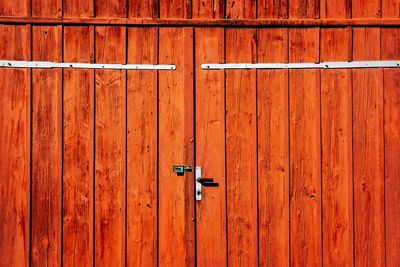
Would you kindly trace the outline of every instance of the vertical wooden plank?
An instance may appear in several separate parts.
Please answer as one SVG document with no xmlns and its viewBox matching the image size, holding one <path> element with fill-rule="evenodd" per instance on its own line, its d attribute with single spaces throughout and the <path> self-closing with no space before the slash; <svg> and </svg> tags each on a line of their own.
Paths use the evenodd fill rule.
<svg viewBox="0 0 400 267">
<path fill-rule="evenodd" d="M 322 123 L 321 127 L 322 139 L 322 183 L 323 223 L 323 247 L 324 255 L 323 264 L 329 266 L 353 266 L 353 196 L 352 141 L 352 93 L 351 70 L 321 70 L 321 109 Z M 321 61 L 346 61 L 349 57 L 349 50 L 347 46 L 349 42 L 349 36 L 345 28 L 323 28 L 321 32 Z"/>
<path fill-rule="evenodd" d="M 93 193 L 94 179 L 94 173 L 93 169 L 94 159 L 94 71 L 87 69 L 65 69 L 63 82 L 64 92 L 64 120 L 63 124 L 64 134 L 64 143 L 63 147 L 64 155 L 63 182 L 63 266 L 89 266 L 93 264 L 93 205 L 94 197 Z M 94 27 L 88 26 L 66 26 L 64 30 L 64 62 L 91 62 L 94 57 Z"/>
<path fill-rule="evenodd" d="M 29 266 L 29 245 L 30 239 L 29 235 L 30 213 L 30 119 L 30 73 L 28 69 L 10 69 L 0 68 L 0 215 L 0 266 Z M 0 25 L 0 59 L 17 60 L 30 60 L 30 26 Z"/>
<path fill-rule="evenodd" d="M 313 18 L 319 18 L 320 14 L 320 0 L 289 0 L 289 18 L 293 19 L 306 18 L 310 19 Z"/>
<path fill-rule="evenodd" d="M 159 0 L 160 16 L 160 18 L 191 18 L 192 16 L 192 0 Z"/>
<path fill-rule="evenodd" d="M 126 0 L 95 0 L 95 16 L 98 17 L 110 17 L 114 18 L 121 17 L 126 17 L 127 13 L 127 9 Z"/>
<path fill-rule="evenodd" d="M 194 254 L 194 173 L 187 173 L 183 176 L 178 176 L 172 172 L 173 165 L 185 165 L 194 166 L 194 153 L 193 110 L 193 28 L 159 28 L 159 58 L 160 64 L 176 64 L 177 68 L 175 71 L 159 71 L 159 78 L 159 199 L 159 266 L 194 266 Z"/>
<path fill-rule="evenodd" d="M 212 19 L 223 19 L 224 17 L 224 7 L 225 1 L 221 0 L 192 0 L 193 6 L 193 18 Z"/>
<path fill-rule="evenodd" d="M 146 1 L 140 0 L 129 0 L 128 4 L 129 10 L 129 12 L 128 17 L 133 18 L 158 18 L 158 0 L 144 0 Z"/>
<path fill-rule="evenodd" d="M 386 266 L 400 266 L 400 230 L 399 226 L 400 218 L 400 168 L 399 164 L 400 154 L 400 134 L 399 130 L 400 124 L 400 69 L 384 69 L 384 109 L 385 143 L 385 184 L 386 244 Z M 381 60 L 392 60 L 400 58 L 400 28 L 381 28 L 381 42 L 382 46 L 381 55 Z"/>
<path fill-rule="evenodd" d="M 80 1 L 82 0 L 63 0 L 63 16 L 66 17 L 93 17 L 94 15 L 94 0 Z"/>
<path fill-rule="evenodd" d="M 226 185 L 225 180 L 226 176 L 225 171 L 225 107 L 224 74 L 224 70 L 210 71 L 205 71 L 201 70 L 201 64 L 209 62 L 224 62 L 224 29 L 220 28 L 199 28 L 195 30 L 196 64 L 196 165 L 202 167 L 202 175 L 205 177 L 211 177 L 219 184 L 219 188 L 203 188 L 203 199 L 197 203 L 197 222 L 196 226 L 197 238 L 197 266 L 204 266 L 211 265 L 216 266 L 224 266 L 227 264 L 226 253 Z"/>
<path fill-rule="evenodd" d="M 320 122 L 320 71 L 314 70 L 289 70 L 290 126 L 290 241 L 290 256 L 291 266 L 322 266 L 321 214 L 321 157 Z M 306 29 L 289 29 L 289 62 L 317 62 L 319 58 L 319 28 L 308 28 Z"/>
<path fill-rule="evenodd" d="M 380 18 L 381 16 L 381 11 L 382 3 L 389 0 L 352 0 L 352 18 Z"/>
<path fill-rule="evenodd" d="M 281 19 L 288 18 L 288 0 L 258 0 L 257 6 L 257 10 L 258 14 L 257 18 L 262 19 Z"/>
<path fill-rule="evenodd" d="M 384 141 L 383 118 L 383 69 L 359 69 L 353 71 L 353 117 L 354 189 L 355 259 L 355 266 L 385 266 L 385 258 L 384 193 Z M 354 60 L 380 60 L 380 28 L 353 28 L 353 56 Z"/>
<path fill-rule="evenodd" d="M 126 184 L 126 71 L 120 70 L 95 70 L 96 83 L 95 94 L 95 249 L 95 266 L 123 266 L 125 262 L 125 248 L 126 238 L 125 234 Z M 95 34 L 96 47 L 95 51 L 96 62 L 107 63 L 126 63 L 126 27 L 110 26 L 108 27 L 96 27 Z"/>
<path fill-rule="evenodd" d="M 58 69 L 33 69 L 32 74 L 32 215 L 32 266 L 61 265 L 61 255 L 62 209 L 61 205 L 62 197 L 62 116 L 62 71 Z M 33 60 L 44 61 L 52 61 L 61 62 L 62 46 L 61 26 L 33 26 L 32 33 L 32 52 Z"/>
<path fill-rule="evenodd" d="M 128 146 L 127 162 L 128 166 L 127 197 L 127 262 L 129 266 L 156 266 L 157 262 L 157 71 L 141 71 L 128 71 L 127 113 L 128 125 Z M 135 64 L 158 64 L 158 28 L 129 28 L 128 33 L 128 63 Z"/>
<path fill-rule="evenodd" d="M 6 0 L 1 0 L 0 3 L 0 16 L 29 16 L 30 14 L 30 0 L 16 0 L 12 1 Z"/>
<path fill-rule="evenodd" d="M 226 18 L 229 19 L 253 19 L 257 18 L 257 0 L 226 0 Z"/>
<path fill-rule="evenodd" d="M 320 17 L 323 19 L 338 19 L 351 18 L 351 6 L 352 0 L 321 0 L 320 5 Z"/>
<path fill-rule="evenodd" d="M 32 16 L 35 17 L 62 17 L 62 0 L 31 0 L 32 10 Z"/>
<path fill-rule="evenodd" d="M 399 18 L 400 16 L 400 0 L 383 0 L 382 3 L 382 17 L 385 18 Z"/>
<path fill-rule="evenodd" d="M 229 264 L 233 266 L 258 266 L 258 237 L 257 206 L 257 138 L 256 125 L 257 121 L 256 96 L 256 70 L 226 70 L 226 153 L 227 183 L 228 257 Z M 226 29 L 226 62 L 254 62 L 256 58 L 256 29 Z"/>
<path fill-rule="evenodd" d="M 288 70 L 258 70 L 257 75 L 258 123 L 258 192 L 259 198 L 258 202 L 259 216 L 259 266 L 289 266 L 289 154 L 288 81 Z M 288 62 L 288 29 L 258 29 L 258 62 Z"/>
</svg>

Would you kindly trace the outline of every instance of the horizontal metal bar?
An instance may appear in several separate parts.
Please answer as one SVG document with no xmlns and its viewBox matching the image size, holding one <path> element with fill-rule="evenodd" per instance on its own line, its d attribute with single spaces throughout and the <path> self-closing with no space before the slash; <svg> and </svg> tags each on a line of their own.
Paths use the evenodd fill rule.
<svg viewBox="0 0 400 267">
<path fill-rule="evenodd" d="M 201 64 L 202 69 L 210 70 L 217 69 L 338 69 L 361 68 L 400 68 L 400 60 L 398 61 L 361 61 L 339 62 L 332 62 L 310 63 L 238 63 L 216 64 Z"/>
<path fill-rule="evenodd" d="M 17 68 L 65 68 L 88 69 L 103 69 L 126 70 L 175 70 L 177 66 L 173 65 L 162 65 L 140 64 L 103 64 L 81 63 L 63 63 L 40 61 L 20 61 L 0 60 L 0 67 Z"/>
</svg>

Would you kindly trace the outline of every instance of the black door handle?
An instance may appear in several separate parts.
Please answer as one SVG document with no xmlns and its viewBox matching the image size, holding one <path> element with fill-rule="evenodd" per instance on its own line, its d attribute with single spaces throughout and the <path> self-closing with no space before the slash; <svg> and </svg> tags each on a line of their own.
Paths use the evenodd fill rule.
<svg viewBox="0 0 400 267">
<path fill-rule="evenodd" d="M 197 181 L 202 185 L 206 187 L 219 187 L 219 183 L 213 182 L 213 179 L 211 178 L 197 178 Z"/>
</svg>

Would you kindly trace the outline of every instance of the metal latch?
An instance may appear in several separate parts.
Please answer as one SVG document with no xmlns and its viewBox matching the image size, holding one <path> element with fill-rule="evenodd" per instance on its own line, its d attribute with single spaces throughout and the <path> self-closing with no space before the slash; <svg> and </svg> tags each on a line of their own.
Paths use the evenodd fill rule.
<svg viewBox="0 0 400 267">
<path fill-rule="evenodd" d="M 219 183 L 214 182 L 212 178 L 202 178 L 202 168 L 200 167 L 196 167 L 195 170 L 195 180 L 196 184 L 195 189 L 195 197 L 197 201 L 202 200 L 202 186 L 209 187 L 218 187 L 219 185 Z"/>
<path fill-rule="evenodd" d="M 177 174 L 177 176 L 183 176 L 185 172 L 192 172 L 192 167 L 190 166 L 178 165 L 174 165 L 173 168 L 173 172 Z"/>
</svg>

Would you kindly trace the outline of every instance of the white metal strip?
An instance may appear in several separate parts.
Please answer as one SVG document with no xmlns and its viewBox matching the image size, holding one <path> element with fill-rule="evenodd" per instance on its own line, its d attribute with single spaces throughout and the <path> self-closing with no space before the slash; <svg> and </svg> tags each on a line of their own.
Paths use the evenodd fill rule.
<svg viewBox="0 0 400 267">
<path fill-rule="evenodd" d="M 17 68 L 66 68 L 89 69 L 101 69 L 134 70 L 175 70 L 177 66 L 173 65 L 166 65 L 136 64 L 102 64 L 80 63 L 61 63 L 41 61 L 20 61 L 0 60 L 0 67 Z"/>
<path fill-rule="evenodd" d="M 202 69 L 207 69 L 211 70 L 216 69 L 338 69 L 361 68 L 400 68 L 400 61 L 353 61 L 347 62 L 332 62 L 310 63 L 238 63 L 216 64 L 201 64 Z"/>
</svg>

